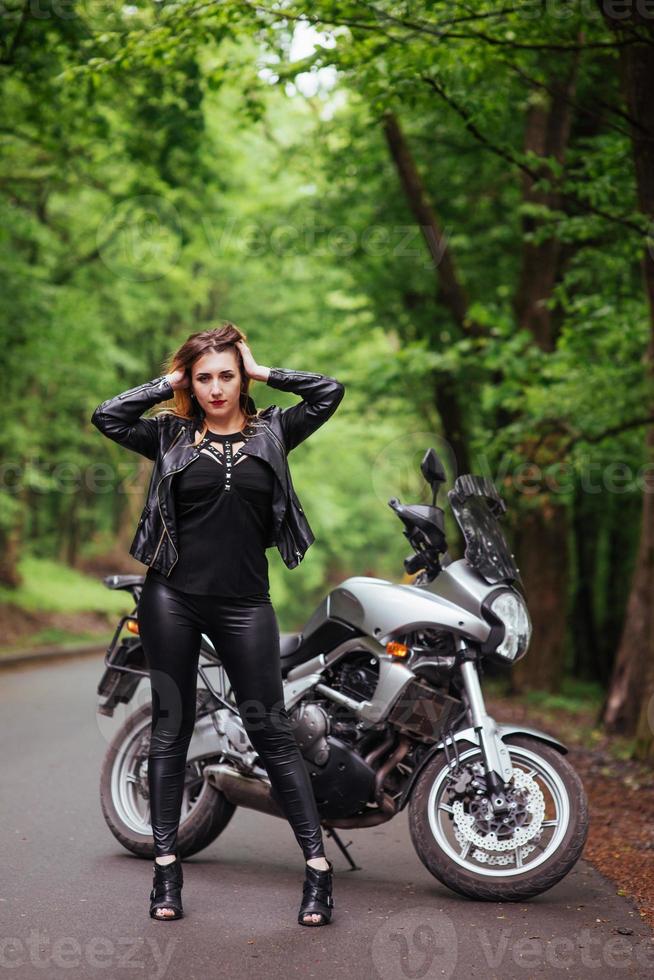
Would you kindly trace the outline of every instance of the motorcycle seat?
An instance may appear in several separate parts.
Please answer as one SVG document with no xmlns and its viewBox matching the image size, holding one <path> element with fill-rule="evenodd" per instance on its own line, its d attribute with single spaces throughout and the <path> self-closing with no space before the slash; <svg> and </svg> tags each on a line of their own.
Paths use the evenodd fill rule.
<svg viewBox="0 0 654 980">
<path fill-rule="evenodd" d="M 300 645 L 303 637 L 302 633 L 280 633 L 280 654 L 282 660 L 291 656 L 296 652 Z"/>
</svg>

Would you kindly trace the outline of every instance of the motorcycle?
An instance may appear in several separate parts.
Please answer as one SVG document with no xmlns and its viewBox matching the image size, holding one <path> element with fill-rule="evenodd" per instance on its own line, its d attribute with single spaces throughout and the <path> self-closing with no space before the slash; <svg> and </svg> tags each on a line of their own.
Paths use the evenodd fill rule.
<svg viewBox="0 0 654 980">
<path fill-rule="evenodd" d="M 411 582 L 401 584 L 369 576 L 350 576 L 325 596 L 300 633 L 281 633 L 281 660 L 285 702 L 297 741 L 310 774 L 324 832 L 332 838 L 352 869 L 357 867 L 337 830 L 375 826 L 391 820 L 407 806 L 412 845 L 427 871 L 453 891 L 477 900 L 516 901 L 536 896 L 560 881 L 579 860 L 588 833 L 588 805 L 582 782 L 566 758 L 567 747 L 552 735 L 528 727 L 498 723 L 487 713 L 480 681 L 484 664 L 513 664 L 526 655 L 532 631 L 522 580 L 499 523 L 507 507 L 490 478 L 461 474 L 446 495 L 465 542 L 465 556 L 453 561 L 447 550 L 444 510 L 435 503 L 446 473 L 434 449 L 426 450 L 420 469 L 432 490 L 432 504 L 403 505 L 394 497 L 387 501 L 400 520 L 414 552 L 403 561 Z M 177 846 L 183 858 L 204 849 L 221 834 L 238 806 L 285 818 L 271 793 L 269 778 L 246 734 L 220 656 L 206 635 L 201 636 L 196 724 L 188 755 Z M 112 738 L 101 770 L 100 789 L 102 810 L 110 830 L 125 848 L 143 857 L 153 858 L 147 776 L 151 704 L 135 709 Z M 148 672 L 138 633 L 138 603 L 144 575 L 112 575 L 103 580 L 109 588 L 129 590 L 136 604 L 132 613 L 121 617 L 105 657 L 106 669 L 98 687 L 100 713 L 112 716 L 117 703 L 129 703 Z"/>
</svg>

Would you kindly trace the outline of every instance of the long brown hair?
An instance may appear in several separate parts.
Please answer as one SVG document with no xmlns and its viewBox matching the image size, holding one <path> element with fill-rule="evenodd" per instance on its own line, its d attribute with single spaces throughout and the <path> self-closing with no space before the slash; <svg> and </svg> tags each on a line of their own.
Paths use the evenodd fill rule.
<svg viewBox="0 0 654 980">
<path fill-rule="evenodd" d="M 246 419 L 245 428 L 257 420 L 258 414 L 249 395 L 250 379 L 245 370 L 240 350 L 236 345 L 236 340 L 246 340 L 245 334 L 231 322 L 225 320 L 221 327 L 208 329 L 191 334 L 181 346 L 170 355 L 164 368 L 164 374 L 170 374 L 177 370 L 185 370 L 190 382 L 192 375 L 192 368 L 197 359 L 209 352 L 234 349 L 241 377 L 240 407 Z M 192 387 L 175 389 L 172 407 L 162 409 L 155 414 L 168 413 L 187 420 L 194 420 L 200 435 L 194 437 L 193 445 L 197 445 L 208 431 L 206 420 L 197 400 L 192 394 Z"/>
</svg>

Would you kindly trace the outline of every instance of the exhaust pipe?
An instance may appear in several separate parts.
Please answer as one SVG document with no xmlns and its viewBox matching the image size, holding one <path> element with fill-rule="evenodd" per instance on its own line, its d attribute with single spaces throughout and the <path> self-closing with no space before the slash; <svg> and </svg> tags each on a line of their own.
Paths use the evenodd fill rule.
<svg viewBox="0 0 654 980">
<path fill-rule="evenodd" d="M 270 784 L 258 778 L 247 777 L 225 764 L 207 765 L 204 770 L 204 776 L 210 784 L 222 792 L 230 803 L 242 806 L 285 819 L 285 815 L 272 798 Z"/>
<path fill-rule="evenodd" d="M 210 784 L 223 793 L 229 802 L 285 819 L 285 814 L 271 796 L 271 785 L 260 778 L 252 778 L 242 774 L 223 763 L 207 765 L 204 770 L 204 776 Z M 360 828 L 377 825 L 389 821 L 397 812 L 396 803 L 382 788 L 385 777 L 406 754 L 411 746 L 406 736 L 400 736 L 396 749 L 376 773 L 375 786 L 375 796 L 378 808 L 357 816 L 328 818 L 320 821 L 325 828 Z M 391 738 L 370 755 L 377 756 L 389 747 L 393 740 Z"/>
</svg>

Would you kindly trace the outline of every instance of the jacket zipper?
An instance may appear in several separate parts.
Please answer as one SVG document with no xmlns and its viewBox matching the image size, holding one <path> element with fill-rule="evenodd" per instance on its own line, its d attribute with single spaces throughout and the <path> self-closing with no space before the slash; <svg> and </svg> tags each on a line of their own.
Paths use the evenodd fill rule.
<svg viewBox="0 0 654 980">
<path fill-rule="evenodd" d="M 164 380 L 165 376 L 161 376 L 161 377 L 131 389 L 118 395 L 119 400 L 129 397 L 149 388 L 156 388 L 160 387 L 163 380 Z"/>
<path fill-rule="evenodd" d="M 160 516 L 162 521 L 163 529 L 158 543 L 153 556 L 151 559 L 152 564 L 155 560 L 161 547 L 165 534 L 168 533 L 166 527 L 160 507 L 159 508 Z M 175 438 L 173 442 L 162 458 L 162 462 L 166 457 L 180 438 L 184 431 L 183 428 Z M 158 500 L 158 488 L 161 482 L 160 480 L 157 489 L 157 502 Z M 174 546 L 171 538 L 171 544 Z"/>
<path fill-rule="evenodd" d="M 302 552 L 298 549 L 296 540 L 289 522 L 287 520 L 287 529 L 292 540 L 295 549 L 295 553 L 298 558 L 298 564 L 302 559 Z M 290 506 L 291 501 L 289 496 L 288 506 Z"/>
<path fill-rule="evenodd" d="M 302 559 L 302 552 L 297 549 L 297 543 L 294 536 L 292 530 L 289 525 L 287 525 L 291 537 L 295 546 L 295 553 L 298 559 L 298 564 Z"/>
<path fill-rule="evenodd" d="M 300 562 L 302 559 L 302 552 L 298 549 L 295 537 L 289 523 L 287 521 L 287 528 L 295 549 L 295 554 Z M 268 425 L 267 430 L 274 440 L 279 446 L 282 452 L 286 456 L 286 452 L 285 448 L 275 434 L 270 426 Z M 291 503 L 290 491 L 287 502 L 287 510 Z"/>
<path fill-rule="evenodd" d="M 162 462 L 170 452 L 175 445 L 179 439 L 184 433 L 185 430 L 182 428 L 171 444 L 166 452 L 162 458 Z"/>
<path fill-rule="evenodd" d="M 287 459 L 287 454 L 286 449 L 279 439 L 275 434 L 270 426 L 267 426 L 267 430 L 270 435 L 279 447 L 282 453 L 285 460 Z M 289 501 L 290 499 L 290 492 L 289 493 Z M 290 486 L 288 490 L 290 491 Z"/>
<path fill-rule="evenodd" d="M 195 452 L 186 463 L 176 469 L 171 471 L 161 478 L 157 486 L 156 493 L 157 503 L 163 527 L 162 535 L 157 547 L 155 554 L 150 562 L 153 563 L 161 545 L 164 533 L 168 535 L 172 547 L 176 554 L 175 560 L 166 574 L 169 577 L 179 557 L 177 550 L 172 540 L 170 533 L 167 528 L 165 520 L 161 509 L 159 495 L 159 489 L 164 479 L 179 472 L 187 466 L 199 455 Z"/>
<path fill-rule="evenodd" d="M 270 426 L 267 426 L 267 430 L 272 437 L 277 443 L 284 454 L 286 454 L 286 450 L 284 446 L 283 446 L 281 442 L 275 434 Z"/>
<path fill-rule="evenodd" d="M 151 560 L 151 564 L 154 563 L 162 543 L 162 542 L 166 532 L 165 525 L 163 530 L 156 549 L 154 554 Z"/>
</svg>

